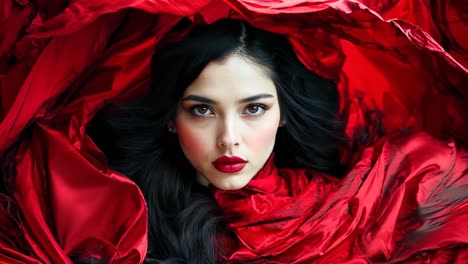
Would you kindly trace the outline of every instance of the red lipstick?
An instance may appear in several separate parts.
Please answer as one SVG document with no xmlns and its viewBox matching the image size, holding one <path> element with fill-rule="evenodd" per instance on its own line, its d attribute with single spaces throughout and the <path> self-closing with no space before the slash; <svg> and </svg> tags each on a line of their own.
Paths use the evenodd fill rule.
<svg viewBox="0 0 468 264">
<path fill-rule="evenodd" d="M 247 162 L 247 161 L 239 157 L 235 156 L 229 156 L 231 157 L 225 156 L 223 156 L 217 159 L 212 163 L 216 169 L 224 173 L 234 173 L 242 170 L 245 166 Z"/>
</svg>

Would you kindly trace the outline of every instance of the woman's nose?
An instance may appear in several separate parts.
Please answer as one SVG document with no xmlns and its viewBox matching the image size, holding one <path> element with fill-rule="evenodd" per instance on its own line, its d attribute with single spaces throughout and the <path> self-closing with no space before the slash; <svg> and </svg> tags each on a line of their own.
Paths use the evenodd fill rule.
<svg viewBox="0 0 468 264">
<path fill-rule="evenodd" d="M 239 129 L 234 118 L 227 118 L 220 122 L 219 127 L 219 132 L 217 142 L 218 140 L 218 146 L 224 148 L 231 148 L 239 146 Z"/>
</svg>

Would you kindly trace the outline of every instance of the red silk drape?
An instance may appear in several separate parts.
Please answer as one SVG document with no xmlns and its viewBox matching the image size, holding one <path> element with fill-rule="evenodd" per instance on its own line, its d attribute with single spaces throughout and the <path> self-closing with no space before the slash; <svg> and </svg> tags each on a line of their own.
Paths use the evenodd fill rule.
<svg viewBox="0 0 468 264">
<path fill-rule="evenodd" d="M 6 184 L 13 187 L 11 197 L 0 193 L 0 219 L 2 226 L 0 234 L 0 260 L 9 263 L 71 263 L 67 256 L 86 253 L 88 249 L 98 247 L 101 253 L 116 261 L 135 263 L 142 261 L 146 250 L 146 207 L 141 193 L 132 182 L 105 167 L 104 158 L 85 133 L 85 126 L 105 100 L 120 100 L 138 93 L 147 87 L 149 78 L 149 61 L 155 45 L 182 17 L 208 22 L 227 17 L 241 18 L 260 28 L 288 35 L 298 56 L 307 67 L 321 75 L 336 81 L 340 90 L 342 115 L 347 121 L 347 135 L 366 139 L 343 151 L 343 162 L 352 165 L 361 157 L 358 150 L 371 146 L 381 138 L 382 127 L 388 133 L 405 129 L 425 132 L 440 139 L 454 138 L 463 144 L 468 143 L 468 104 L 467 13 L 464 1 L 385 0 L 295 1 L 155 1 L 145 0 L 95 1 L 89 0 L 33 2 L 8 0 L 0 2 L 0 153 L 4 156 L 5 178 L 15 180 Z"/>
<path fill-rule="evenodd" d="M 224 258 L 228 263 L 239 263 L 245 259 L 262 259 L 257 263 L 264 263 L 266 259 L 277 263 L 465 263 L 468 259 L 468 234 L 467 188 L 468 152 L 456 146 L 453 141 L 441 142 L 422 133 L 387 140 L 377 160 L 373 161 L 374 150 L 369 148 L 345 178 L 341 180 L 311 169 L 277 169 L 271 159 L 255 178 L 242 190 L 226 191 L 213 188 L 213 193 L 224 215 L 228 216 L 228 225 L 239 240 Z"/>
</svg>

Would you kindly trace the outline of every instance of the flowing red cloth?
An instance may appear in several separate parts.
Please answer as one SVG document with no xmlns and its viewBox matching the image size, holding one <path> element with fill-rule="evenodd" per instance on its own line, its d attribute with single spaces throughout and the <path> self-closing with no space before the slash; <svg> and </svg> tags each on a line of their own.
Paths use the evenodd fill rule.
<svg viewBox="0 0 468 264">
<path fill-rule="evenodd" d="M 228 219 L 228 225 L 234 232 L 239 241 L 226 259 L 234 263 L 247 259 L 265 259 L 275 263 L 391 263 L 399 262 L 412 263 L 466 263 L 468 259 L 468 209 L 467 190 L 468 152 L 457 147 L 453 141 L 441 142 L 423 133 L 390 140 L 385 144 L 376 162 L 372 158 L 375 150 L 367 148 L 362 158 L 343 180 L 337 180 L 323 173 L 309 169 L 277 169 L 272 157 L 246 187 L 240 190 L 228 191 L 212 188 L 219 205 Z"/>
<path fill-rule="evenodd" d="M 461 150 L 454 154 L 455 146 L 433 153 L 441 143 L 428 138 L 404 145 L 419 146 L 421 142 L 435 146 L 425 151 L 415 151 L 412 158 L 418 166 L 407 166 L 386 158 L 398 154 L 386 150 L 390 143 L 379 152 L 386 139 L 383 135 L 402 130 L 423 131 L 440 140 L 455 140 L 463 144 L 468 143 L 468 45 L 466 5 L 463 1 L 384 0 L 316 0 L 312 1 L 210 0 L 176 1 L 132 0 L 106 1 L 82 0 L 29 1 L 23 0 L 0 1 L 0 151 L 3 170 L 0 198 L 0 263 L 71 263 L 70 257 L 91 256 L 117 263 L 140 263 L 145 256 L 147 235 L 146 205 L 139 189 L 125 177 L 107 168 L 105 158 L 85 133 L 87 124 L 97 110 L 109 100 L 126 101 L 143 93 L 149 84 L 149 62 L 155 46 L 181 18 L 187 17 L 196 23 L 207 23 L 227 17 L 244 19 L 254 26 L 288 36 L 299 58 L 309 69 L 337 82 L 341 97 L 341 115 L 347 122 L 347 134 L 355 141 L 342 151 L 343 163 L 348 165 L 350 172 L 341 185 L 361 180 L 363 185 L 401 186 L 384 210 L 377 206 L 382 202 L 369 194 L 371 205 L 362 207 L 365 197 L 352 203 L 348 211 L 365 215 L 363 223 L 348 222 L 349 214 L 331 210 L 335 216 L 323 222 L 310 217 L 321 217 L 329 212 L 304 214 L 304 223 L 322 225 L 322 232 L 304 234 L 304 239 L 317 234 L 316 243 L 309 246 L 313 261 L 336 262 L 346 259 L 353 263 L 390 258 L 400 260 L 417 256 L 424 259 L 415 261 L 453 259 L 458 263 L 466 263 L 466 251 L 457 248 L 468 227 L 460 219 L 466 219 L 466 175 L 452 170 L 447 175 L 431 173 L 452 164 L 458 168 L 466 163 Z M 391 224 L 400 206 L 420 206 L 415 201 L 425 202 L 431 192 L 443 205 L 427 202 L 422 219 L 439 219 L 442 211 L 450 224 L 429 226 L 424 234 L 402 245 L 418 243 L 419 252 L 412 252 L 396 245 L 402 235 L 417 229 L 418 223 L 410 222 L 403 228 Z M 340 203 L 348 203 L 357 187 L 332 187 L 335 181 L 331 179 L 324 191 L 338 189 L 343 200 L 316 199 L 324 203 L 313 208 L 338 208 Z M 404 177 L 389 177 L 398 168 L 405 168 L 410 180 L 408 184 L 400 184 Z M 441 181 L 454 179 L 458 174 L 460 178 L 441 193 Z M 233 259 L 251 253 L 239 247 L 239 252 L 227 257 Z M 302 253 L 301 245 L 296 242 L 288 254 Z M 418 171 L 429 159 L 435 162 L 431 169 Z M 273 234 L 263 239 L 283 246 Z M 357 226 L 348 233 L 340 230 L 352 223 Z M 308 179 L 311 187 L 326 176 Z M 269 255 L 259 243 L 260 250 L 255 254 Z M 364 165 L 369 174 L 358 173 Z M 282 258 L 278 248 L 271 254 Z M 366 248 L 366 253 L 351 250 Z M 418 194 L 417 201 L 410 198 Z"/>
</svg>

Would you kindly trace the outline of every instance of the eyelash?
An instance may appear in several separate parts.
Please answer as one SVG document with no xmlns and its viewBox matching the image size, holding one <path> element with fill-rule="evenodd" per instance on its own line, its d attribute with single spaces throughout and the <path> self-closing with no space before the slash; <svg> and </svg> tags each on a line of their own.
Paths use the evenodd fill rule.
<svg viewBox="0 0 468 264">
<path fill-rule="evenodd" d="M 261 113 L 257 114 L 248 114 L 251 116 L 260 116 L 262 115 L 268 110 L 266 106 L 265 105 L 256 103 L 257 104 L 251 104 L 246 107 L 246 110 L 252 107 L 256 107 L 260 109 L 261 109 Z M 244 112 L 246 112 L 245 110 Z"/>
<path fill-rule="evenodd" d="M 212 115 L 214 111 L 212 110 L 210 106 L 206 105 L 195 105 L 191 107 L 190 108 L 190 113 L 196 117 L 202 118 L 206 118 Z M 248 109 L 253 107 L 257 107 L 261 109 L 260 113 L 249 114 L 247 113 L 248 116 L 257 117 L 263 115 L 268 109 L 267 105 L 256 103 L 252 104 L 250 104 L 246 106 L 245 111 L 244 109 L 243 114 L 247 112 Z M 208 114 L 197 113 L 201 108 L 205 109 L 210 112 Z"/>
<path fill-rule="evenodd" d="M 212 113 L 213 112 L 211 108 L 207 105 L 195 105 L 191 107 L 190 106 L 190 111 L 193 115 L 197 117 L 201 117 L 203 118 L 208 116 L 210 115 L 202 114 L 198 114 L 196 113 L 197 109 L 205 108 Z"/>
</svg>

